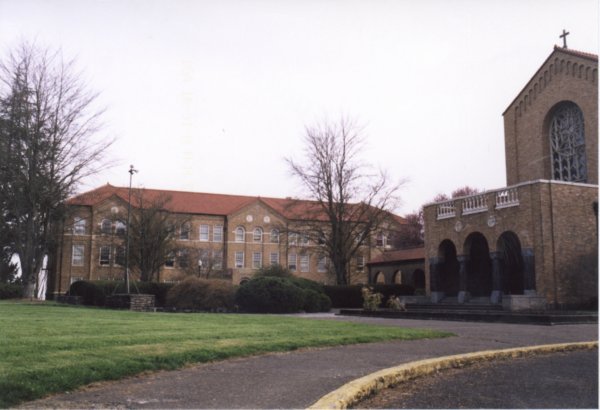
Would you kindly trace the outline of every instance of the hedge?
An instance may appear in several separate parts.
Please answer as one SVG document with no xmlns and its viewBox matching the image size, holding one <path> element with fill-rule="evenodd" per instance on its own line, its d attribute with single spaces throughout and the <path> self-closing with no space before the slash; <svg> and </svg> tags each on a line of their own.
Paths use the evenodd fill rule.
<svg viewBox="0 0 600 410">
<path fill-rule="evenodd" d="M 180 309 L 184 309 L 206 311 L 230 311 L 234 310 L 235 287 L 229 282 L 222 280 L 216 280 L 202 279 L 194 277 L 190 277 L 172 287 L 167 294 L 166 306 Z"/>
<path fill-rule="evenodd" d="M 294 284 L 287 278 L 263 276 L 252 279 L 246 282 L 238 288 L 235 298 L 236 302 L 243 311 L 253 313 L 292 313 L 301 311 L 304 307 L 305 298 L 304 295 L 305 290 Z"/>
<path fill-rule="evenodd" d="M 67 294 L 73 296 L 81 296 L 83 305 L 100 306 L 105 306 L 107 296 L 118 293 L 125 293 L 125 284 L 121 281 L 76 281 L 71 285 Z M 153 294 L 155 297 L 155 307 L 164 307 L 168 291 L 175 285 L 168 283 L 146 282 L 132 282 L 130 285 L 130 293 Z"/>
<path fill-rule="evenodd" d="M 0 283 L 0 299 L 8 299 L 21 298 L 23 293 L 23 286 L 19 284 L 7 283 Z"/>
<path fill-rule="evenodd" d="M 333 308 L 363 308 L 363 300 L 361 290 L 364 285 L 327 285 L 323 287 L 325 294 L 331 299 Z M 385 306 L 390 296 L 404 296 L 413 295 L 415 290 L 412 286 L 401 284 L 377 284 L 368 286 L 374 289 L 374 292 L 383 294 L 381 306 Z"/>
</svg>

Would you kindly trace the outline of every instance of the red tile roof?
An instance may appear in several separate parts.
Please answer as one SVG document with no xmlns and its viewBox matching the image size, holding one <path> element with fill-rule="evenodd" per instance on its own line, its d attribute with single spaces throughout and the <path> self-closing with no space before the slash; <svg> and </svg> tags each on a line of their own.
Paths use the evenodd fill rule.
<svg viewBox="0 0 600 410">
<path fill-rule="evenodd" d="M 166 202 L 165 208 L 172 212 L 179 213 L 213 215 L 225 216 L 233 214 L 253 202 L 260 201 L 281 215 L 288 219 L 296 220 L 300 219 L 319 220 L 327 220 L 318 202 L 306 200 L 300 200 L 289 198 L 274 198 L 191 192 L 148 189 L 143 188 L 144 199 L 151 202 L 161 198 L 170 198 L 170 201 Z M 108 184 L 90 191 L 86 192 L 69 199 L 67 203 L 73 205 L 93 206 L 111 197 L 115 196 L 127 202 L 129 192 L 127 187 L 116 187 Z M 393 214 L 394 219 L 399 223 L 405 223 L 404 218 Z M 132 206 L 139 206 L 136 196 L 132 194 Z"/>
<path fill-rule="evenodd" d="M 374 258 L 368 263 L 369 265 L 378 264 L 385 264 L 404 261 L 425 259 L 425 251 L 423 247 L 418 248 L 406 249 L 385 252 L 378 256 Z"/>
</svg>

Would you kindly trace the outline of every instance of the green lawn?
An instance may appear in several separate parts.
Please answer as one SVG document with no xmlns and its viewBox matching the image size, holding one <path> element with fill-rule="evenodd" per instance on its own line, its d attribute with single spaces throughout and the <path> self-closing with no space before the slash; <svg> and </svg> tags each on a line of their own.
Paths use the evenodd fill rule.
<svg viewBox="0 0 600 410">
<path fill-rule="evenodd" d="M 380 341 L 394 339 L 409 339 L 443 337 L 450 334 L 426 330 L 416 330 L 342 322 L 267 315 L 144 313 L 77 307 L 70 307 L 48 303 L 33 303 L 0 301 L 0 408 L 11 406 L 23 401 L 32 400 L 54 392 L 66 391 L 95 381 L 121 378 L 148 370 L 175 369 L 188 363 L 212 361 L 267 352 L 292 350 L 304 347 L 325 346 Z"/>
</svg>

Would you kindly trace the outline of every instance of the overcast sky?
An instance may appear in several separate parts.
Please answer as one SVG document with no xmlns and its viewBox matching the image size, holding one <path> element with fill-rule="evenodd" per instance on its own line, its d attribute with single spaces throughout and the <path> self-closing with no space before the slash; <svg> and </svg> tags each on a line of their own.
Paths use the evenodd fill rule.
<svg viewBox="0 0 600 410">
<path fill-rule="evenodd" d="M 302 195 L 299 184 L 290 175 L 284 157 L 301 157 L 304 127 L 327 118 L 335 119 L 344 114 L 363 124 L 367 145 L 363 155 L 365 162 L 387 170 L 394 179 L 408 179 L 402 191 L 403 205 L 397 210 L 401 215 L 416 209 L 436 195 L 466 184 L 481 189 L 494 189 L 505 185 L 505 174 L 502 113 L 551 52 L 563 29 L 569 30 L 568 47 L 598 54 L 599 14 L 597 0 L 423 0 L 415 1 L 281 0 L 265 1 L 119 0 L 0 0 L 0 46 L 3 53 L 21 40 L 32 40 L 43 46 L 62 49 L 65 57 L 75 57 L 91 88 L 101 92 L 100 103 L 107 107 L 103 136 L 118 138 L 111 152 L 120 165 L 86 181 L 85 190 L 106 183 L 127 186 L 129 163 L 138 169 L 133 186 L 179 190 L 279 197 Z"/>
</svg>

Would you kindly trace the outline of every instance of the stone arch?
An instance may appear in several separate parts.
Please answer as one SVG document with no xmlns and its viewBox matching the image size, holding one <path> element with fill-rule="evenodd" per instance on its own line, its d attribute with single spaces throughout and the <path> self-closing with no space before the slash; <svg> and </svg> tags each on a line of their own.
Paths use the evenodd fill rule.
<svg viewBox="0 0 600 410">
<path fill-rule="evenodd" d="M 523 294 L 525 289 L 524 263 L 521 244 L 517 234 L 511 231 L 505 231 L 499 237 L 496 244 L 501 267 L 501 287 L 504 294 Z"/>
<path fill-rule="evenodd" d="M 392 283 L 395 284 L 401 284 L 403 283 L 402 276 L 402 271 L 399 269 L 393 273 L 392 279 Z"/>
<path fill-rule="evenodd" d="M 415 269 L 415 270 L 412 274 L 412 279 L 413 287 L 416 289 L 424 289 L 426 285 L 425 276 L 425 272 L 421 269 Z"/>
<path fill-rule="evenodd" d="M 379 272 L 376 272 L 373 278 L 373 283 L 378 284 L 383 284 L 386 282 L 384 273 L 381 271 L 377 271 Z"/>
<path fill-rule="evenodd" d="M 482 233 L 475 231 L 468 235 L 465 240 L 464 249 L 464 280 L 467 290 L 471 296 L 478 297 L 491 295 L 493 286 L 492 269 L 492 265 L 489 250 L 488 241 Z"/>
<path fill-rule="evenodd" d="M 440 244 L 438 248 L 438 260 L 436 272 L 437 282 L 435 285 L 436 289 L 431 290 L 442 291 L 447 296 L 457 296 L 459 291 L 460 286 L 459 263 L 458 263 L 456 247 L 452 241 L 448 239 L 444 239 Z"/>
<path fill-rule="evenodd" d="M 543 140 L 544 150 L 550 154 L 544 165 L 545 173 L 549 179 L 573 182 L 587 182 L 587 160 L 585 138 L 585 121 L 582 110 L 575 102 L 564 100 L 554 105 L 548 112 L 543 123 Z"/>
</svg>

